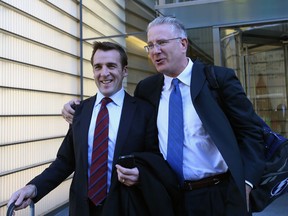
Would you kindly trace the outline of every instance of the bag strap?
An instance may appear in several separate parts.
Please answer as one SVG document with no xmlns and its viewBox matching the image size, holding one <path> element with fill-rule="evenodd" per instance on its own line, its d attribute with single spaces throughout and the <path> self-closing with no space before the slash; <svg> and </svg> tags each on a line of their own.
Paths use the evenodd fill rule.
<svg viewBox="0 0 288 216">
<path fill-rule="evenodd" d="M 272 130 L 261 117 L 257 115 L 258 117 L 259 123 L 260 123 L 262 127 L 262 131 L 264 139 L 264 143 L 267 150 L 266 154 L 266 158 L 270 158 L 282 144 L 288 141 L 288 139 L 277 133 Z M 205 65 L 205 69 L 204 70 L 206 77 L 211 89 L 218 94 L 215 94 L 214 92 L 214 96 L 217 100 L 222 108 L 222 109 L 225 113 L 225 104 L 222 96 L 222 92 L 220 91 L 220 87 L 218 82 L 214 71 L 214 67 L 211 65 Z"/>
<path fill-rule="evenodd" d="M 219 89 L 219 85 L 217 80 L 216 77 L 214 70 L 214 67 L 211 65 L 205 65 L 205 69 L 204 70 L 206 77 L 207 80 L 211 88 L 212 87 L 214 89 Z"/>
<path fill-rule="evenodd" d="M 206 78 L 209 84 L 209 86 L 214 97 L 224 112 L 226 113 L 226 109 L 224 100 L 222 94 L 222 92 L 220 90 L 220 86 L 217 80 L 213 65 L 205 65 L 204 71 L 205 73 Z"/>
</svg>

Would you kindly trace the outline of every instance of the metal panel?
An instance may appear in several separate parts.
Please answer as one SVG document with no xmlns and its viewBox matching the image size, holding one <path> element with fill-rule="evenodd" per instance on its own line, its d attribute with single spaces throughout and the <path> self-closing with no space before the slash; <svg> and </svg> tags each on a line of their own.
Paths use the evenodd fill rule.
<svg viewBox="0 0 288 216">
<path fill-rule="evenodd" d="M 222 58 L 221 47 L 221 43 L 219 31 L 219 28 L 215 27 L 214 29 L 213 27 L 213 52 L 214 60 L 214 64 L 217 65 L 221 66 L 222 64 L 221 60 Z"/>
<path fill-rule="evenodd" d="M 63 139 L 64 138 L 55 138 L 57 139 L 44 140 L 42 141 L 21 143 L 16 145 L 8 145 L 1 148 L 0 169 L 0 176 L 4 173 L 9 173 L 9 171 L 13 171 L 21 168 L 31 166 L 34 164 L 38 164 L 42 162 L 50 161 L 54 160 L 58 149 Z M 22 156 L 25 155 L 25 157 Z"/>
<path fill-rule="evenodd" d="M 1 136 L 0 148 L 2 144 L 11 144 L 25 141 L 26 140 L 30 141 L 34 140 L 45 139 L 56 137 L 60 137 L 65 135 L 68 129 L 69 125 L 64 121 L 62 117 L 33 117 L 28 117 L 22 116 L 24 117 L 4 117 L 0 118 L 0 123 L 3 127 L 0 132 Z"/>
<path fill-rule="evenodd" d="M 79 78 L 71 75 L 67 73 L 64 73 L 47 69 L 26 64 L 17 63 L 12 61 L 1 61 L 1 69 L 4 73 L 1 73 L 0 86 L 12 88 L 20 88 L 24 90 L 27 89 L 38 91 L 52 92 L 64 94 L 64 93 L 71 94 L 77 94 L 79 89 Z M 92 74 L 89 75 L 92 77 Z"/>
<path fill-rule="evenodd" d="M 78 19 L 78 14 L 79 10 L 78 5 L 78 1 L 72 1 L 74 0 L 67 1 L 51 0 L 42 0 L 43 3 L 47 3 L 48 2 L 54 5 L 58 8 L 64 11 L 71 16 L 72 16 Z"/>
<path fill-rule="evenodd" d="M 63 106 L 63 102 L 67 101 L 71 99 L 71 97 L 75 97 L 75 95 L 71 95 L 63 93 L 64 94 L 57 94 L 49 92 L 33 91 L 29 90 L 21 89 L 1 88 L 0 95 L 2 103 L 1 102 L 0 117 L 1 115 L 0 121 L 5 115 L 10 116 L 28 115 L 47 116 L 59 116 Z M 61 124 L 63 126 L 61 123 L 58 127 L 59 130 Z M 74 88 L 71 84 L 71 88 Z M 5 127 L 2 124 L 1 127 Z M 0 129 L 0 133 L 2 132 Z"/>
<path fill-rule="evenodd" d="M 1 215 L 6 215 L 7 208 L 4 204 L 6 200 L 8 200 L 11 195 L 15 190 L 14 188 L 20 188 L 24 186 L 29 180 L 44 170 L 49 165 L 46 165 L 24 171 L 1 177 L 0 178 L 0 183 L 4 182 L 7 184 L 0 184 L 0 211 Z M 44 215 L 48 213 L 49 209 L 53 209 L 58 206 L 67 202 L 68 200 L 69 188 L 71 183 L 71 179 L 68 179 L 51 192 L 38 202 L 35 207 L 36 215 Z M 16 216 L 25 216 L 29 215 L 29 210 L 28 208 L 17 212 Z"/>
<path fill-rule="evenodd" d="M 34 19 L 28 16 L 24 16 L 17 11 L 13 10 L 10 8 L 6 8 L 0 5 L 1 14 L 1 18 L 0 27 L 11 34 L 19 35 L 24 38 L 29 38 L 29 40 L 37 42 L 60 50 L 74 55 L 77 55 L 79 51 L 79 46 L 76 42 L 76 38 L 71 35 L 66 34 L 61 30 L 54 28 L 50 25 L 39 22 L 39 20 Z M 13 19 L 13 25 L 10 24 Z"/>
<path fill-rule="evenodd" d="M 204 1 L 198 0 L 195 1 L 180 3 L 160 5 L 156 6 L 155 9 L 165 16 L 173 16 L 182 21 L 186 28 L 204 27 L 211 26 L 215 26 L 232 25 L 245 23 L 258 22 L 262 22 L 274 20 L 283 20 L 288 18 L 287 8 L 288 8 L 288 0 L 242 0 L 236 1 L 232 0 L 214 1 Z"/>
<path fill-rule="evenodd" d="M 28 169 L 24 171 L 18 172 L 13 173 L 13 174 L 1 176 L 0 179 L 1 184 L 0 185 L 0 203 L 2 203 L 10 197 L 13 191 L 13 188 L 19 188 L 24 186 L 27 182 L 44 169 L 48 166 L 47 163 L 46 165 L 40 166 L 32 169 Z"/>
<path fill-rule="evenodd" d="M 24 12 L 25 15 L 29 15 L 36 19 L 36 20 L 45 22 L 45 23 L 55 27 L 56 28 L 60 29 L 68 33 L 77 37 L 79 33 L 79 31 L 76 19 L 72 19 L 72 17 L 68 16 L 60 11 L 52 7 L 48 4 L 45 3 L 45 1 L 31 0 L 3 0 L 4 3 L 18 9 L 19 11 Z M 15 23 L 13 23 L 13 26 L 15 26 Z"/>
<path fill-rule="evenodd" d="M 0 32 L 0 36 L 2 39 L 2 46 L 0 50 L 0 56 L 4 58 L 28 64 L 40 66 L 48 69 L 60 71 L 75 74 L 75 75 L 79 73 L 79 66 L 77 61 L 77 58 L 70 55 L 66 53 L 50 48 L 44 46 L 40 44 L 37 44 L 31 41 L 24 40 L 18 37 L 14 37 L 11 35 L 4 34 Z"/>
</svg>

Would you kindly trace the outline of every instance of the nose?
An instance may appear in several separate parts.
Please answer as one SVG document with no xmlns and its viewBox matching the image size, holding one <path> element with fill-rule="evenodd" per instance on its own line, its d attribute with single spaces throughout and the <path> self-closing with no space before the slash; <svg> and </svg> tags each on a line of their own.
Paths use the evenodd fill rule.
<svg viewBox="0 0 288 216">
<path fill-rule="evenodd" d="M 156 44 L 154 44 L 153 48 L 151 50 L 152 53 L 160 53 L 161 52 L 161 48 L 160 45 Z"/>
<path fill-rule="evenodd" d="M 102 76 L 108 76 L 109 74 L 109 69 L 107 67 L 103 67 L 101 73 Z"/>
</svg>

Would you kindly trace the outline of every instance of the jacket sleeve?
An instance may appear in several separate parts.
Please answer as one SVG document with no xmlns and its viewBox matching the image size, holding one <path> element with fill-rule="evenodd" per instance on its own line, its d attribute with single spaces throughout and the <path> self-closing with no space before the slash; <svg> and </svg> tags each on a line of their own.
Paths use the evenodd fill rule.
<svg viewBox="0 0 288 216">
<path fill-rule="evenodd" d="M 255 112 L 253 106 L 251 102 L 246 95 L 243 88 L 234 71 L 231 69 L 219 67 L 215 67 L 215 72 L 220 88 L 223 105 L 222 105 L 226 115 L 229 120 L 237 140 L 241 156 L 244 169 L 244 174 L 245 180 L 250 181 L 253 185 L 257 185 L 263 172 L 264 168 L 264 160 L 265 162 L 264 153 L 264 147 L 262 129 L 258 119 L 259 118 Z"/>
<path fill-rule="evenodd" d="M 32 201 L 37 202 L 46 195 L 60 184 L 74 171 L 75 167 L 75 162 L 73 150 L 72 131 L 73 130 L 69 129 L 58 151 L 56 159 L 52 163 L 48 168 L 47 168 L 40 174 L 31 180 L 28 184 L 34 184 L 37 189 L 37 196 Z"/>
</svg>

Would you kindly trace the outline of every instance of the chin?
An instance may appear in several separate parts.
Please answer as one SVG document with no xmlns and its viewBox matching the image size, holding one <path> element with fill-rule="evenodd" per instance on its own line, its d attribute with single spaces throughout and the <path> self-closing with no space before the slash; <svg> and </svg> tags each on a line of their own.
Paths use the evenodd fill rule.
<svg viewBox="0 0 288 216">
<path fill-rule="evenodd" d="M 110 97 L 113 93 L 114 92 L 108 91 L 102 91 L 102 94 L 107 97 Z"/>
<path fill-rule="evenodd" d="M 164 73 L 165 69 L 161 67 L 156 67 L 157 72 L 165 74 Z"/>
<path fill-rule="evenodd" d="M 102 88 L 104 87 L 98 89 L 104 96 L 111 95 L 111 90 L 110 90 L 106 88 Z"/>
</svg>

